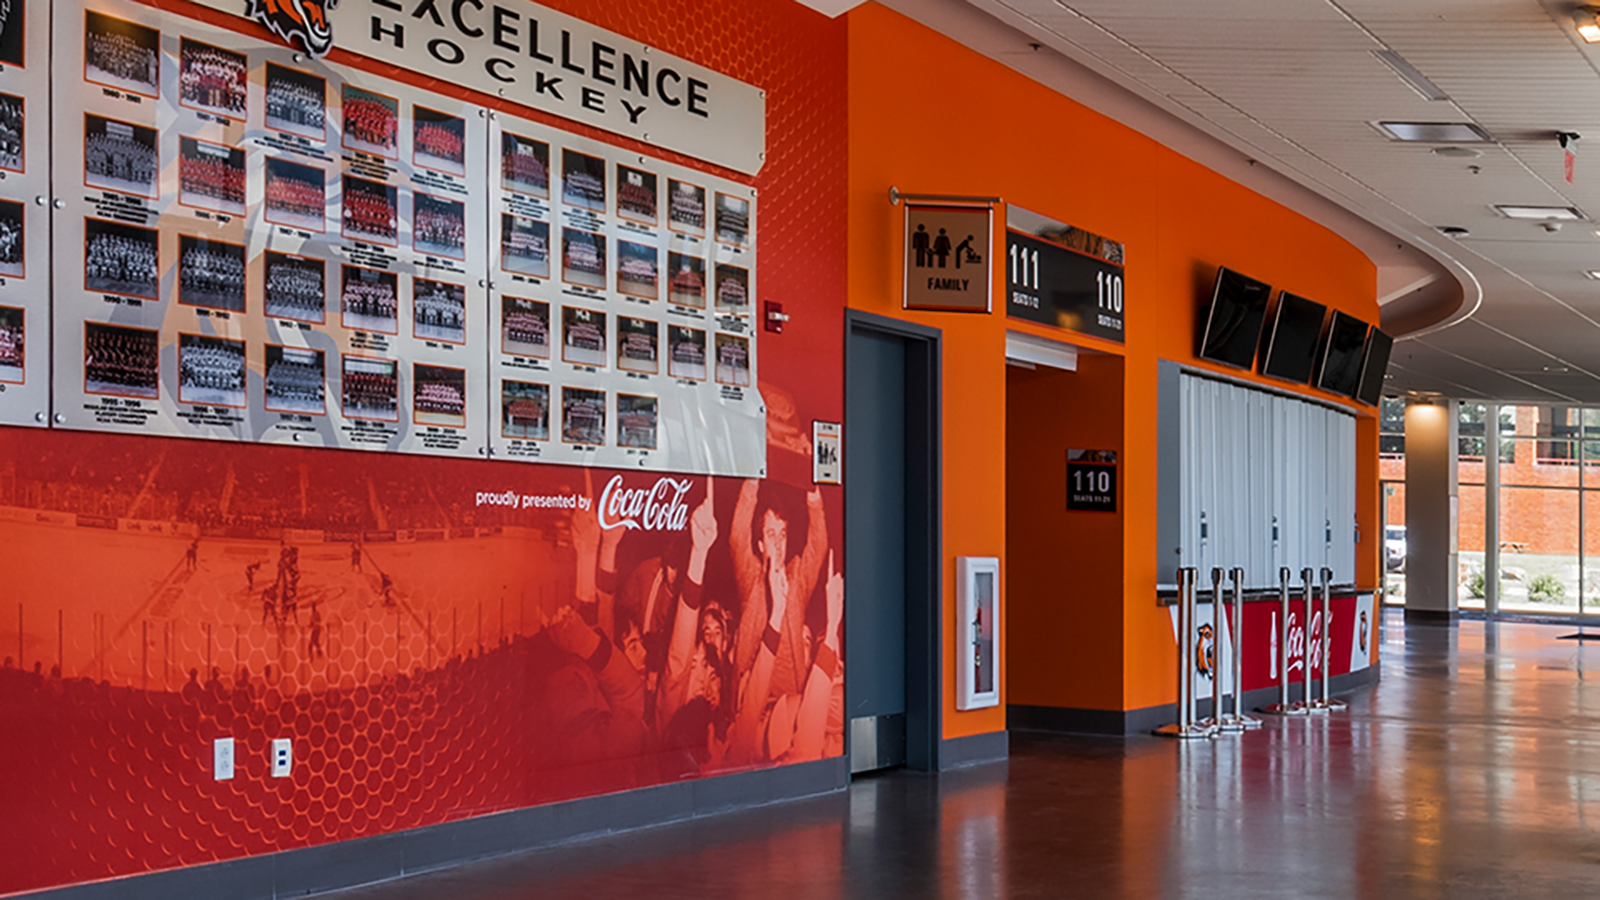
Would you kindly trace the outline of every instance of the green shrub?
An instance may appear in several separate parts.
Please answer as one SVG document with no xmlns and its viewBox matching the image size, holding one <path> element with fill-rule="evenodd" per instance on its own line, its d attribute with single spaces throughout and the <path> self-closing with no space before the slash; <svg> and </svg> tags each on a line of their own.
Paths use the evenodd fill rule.
<svg viewBox="0 0 1600 900">
<path fill-rule="evenodd" d="M 1565 597 L 1565 586 L 1553 575 L 1547 573 L 1533 577 L 1529 583 L 1528 592 L 1529 598 L 1534 601 L 1554 603 L 1562 601 Z"/>
<path fill-rule="evenodd" d="M 1475 573 L 1470 578 L 1467 584 L 1469 596 L 1475 599 L 1483 599 L 1485 596 L 1485 586 L 1486 582 L 1485 577 L 1482 573 Z"/>
</svg>

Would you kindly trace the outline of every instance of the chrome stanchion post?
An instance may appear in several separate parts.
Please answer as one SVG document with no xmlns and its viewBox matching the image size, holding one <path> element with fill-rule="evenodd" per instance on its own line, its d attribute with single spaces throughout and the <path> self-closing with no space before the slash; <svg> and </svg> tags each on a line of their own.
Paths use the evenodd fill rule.
<svg viewBox="0 0 1600 900">
<path fill-rule="evenodd" d="M 1225 731 L 1242 731 L 1261 727 L 1261 721 L 1244 713 L 1243 660 L 1244 645 L 1242 635 L 1244 597 L 1242 584 L 1245 572 L 1243 568 L 1236 567 L 1230 570 L 1233 604 L 1231 615 L 1231 670 L 1233 693 L 1232 710 L 1230 714 L 1222 718 L 1221 725 Z"/>
<path fill-rule="evenodd" d="M 1312 568 L 1307 567 L 1302 570 L 1304 622 L 1304 649 L 1302 695 L 1299 705 L 1308 712 L 1314 714 L 1326 713 L 1327 709 L 1316 704 L 1313 668 L 1313 656 L 1311 642 L 1313 618 L 1315 610 L 1315 584 L 1313 580 L 1315 572 Z"/>
<path fill-rule="evenodd" d="M 1290 677 L 1289 672 L 1289 620 L 1291 608 L 1291 588 L 1292 570 L 1287 567 L 1280 567 L 1278 646 L 1278 678 L 1279 694 L 1278 701 L 1259 710 L 1265 714 L 1287 716 L 1299 716 L 1307 714 L 1302 706 L 1291 703 L 1289 696 Z"/>
<path fill-rule="evenodd" d="M 1206 738 L 1212 733 L 1209 729 L 1195 724 L 1195 701 L 1192 684 L 1194 665 L 1194 645 L 1192 640 L 1196 615 L 1195 581 L 1198 573 L 1192 566 L 1178 569 L 1177 625 L 1178 670 L 1177 723 L 1156 729 L 1155 734 L 1182 739 Z"/>
<path fill-rule="evenodd" d="M 1331 666 L 1331 635 L 1332 621 L 1331 598 L 1331 582 L 1334 574 L 1332 569 L 1324 566 L 1320 571 L 1321 609 L 1322 624 L 1320 641 L 1322 662 L 1321 675 L 1322 673 L 1321 688 L 1317 703 L 1325 711 L 1342 711 L 1349 705 L 1343 700 L 1330 698 Z"/>
<path fill-rule="evenodd" d="M 1212 630 L 1211 659 L 1206 667 L 1211 677 L 1211 693 L 1212 705 L 1211 716 L 1201 720 L 1199 724 L 1214 731 L 1222 730 L 1223 722 L 1222 704 L 1223 698 L 1221 683 L 1221 645 L 1223 618 L 1223 590 L 1224 570 L 1220 567 L 1213 567 L 1211 574 L 1213 608 L 1212 613 Z M 1204 653 L 1203 648 L 1197 645 L 1196 653 Z"/>
</svg>

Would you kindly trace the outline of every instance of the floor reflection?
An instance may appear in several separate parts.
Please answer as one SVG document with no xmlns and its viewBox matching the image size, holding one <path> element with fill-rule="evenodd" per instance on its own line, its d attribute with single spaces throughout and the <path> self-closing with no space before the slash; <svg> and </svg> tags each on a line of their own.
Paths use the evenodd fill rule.
<svg viewBox="0 0 1600 900">
<path fill-rule="evenodd" d="M 1010 896 L 1448 898 L 1591 895 L 1600 877 L 1600 675 L 1600 647 L 1560 639 L 1572 626 L 1463 622 L 1454 627 L 1404 624 L 1392 611 L 1383 619 L 1383 680 L 1351 698 L 1350 712 L 1308 720 L 1272 720 L 1259 732 L 1185 745 L 1144 737 L 1121 739 L 1014 735 L 1011 762 L 928 777 L 900 772 L 863 778 L 840 794 L 552 848 L 341 894 L 346 900 L 676 897 L 711 898 L 935 897 L 962 900 Z"/>
</svg>

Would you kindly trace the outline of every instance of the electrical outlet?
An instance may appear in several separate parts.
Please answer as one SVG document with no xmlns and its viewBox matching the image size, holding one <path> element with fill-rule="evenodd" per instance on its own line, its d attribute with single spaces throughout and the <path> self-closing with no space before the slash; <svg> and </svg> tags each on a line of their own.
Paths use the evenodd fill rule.
<svg viewBox="0 0 1600 900">
<path fill-rule="evenodd" d="M 235 743 L 233 737 L 215 739 L 213 748 L 214 776 L 216 781 L 230 780 L 234 777 L 235 761 Z"/>
<path fill-rule="evenodd" d="M 278 778 L 290 776 L 292 761 L 292 743 L 290 739 L 273 739 L 271 747 L 271 777 Z"/>
</svg>

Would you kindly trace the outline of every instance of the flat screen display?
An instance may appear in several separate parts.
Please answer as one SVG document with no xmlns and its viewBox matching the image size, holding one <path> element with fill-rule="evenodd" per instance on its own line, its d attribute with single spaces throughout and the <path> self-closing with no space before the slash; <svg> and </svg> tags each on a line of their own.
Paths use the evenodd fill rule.
<svg viewBox="0 0 1600 900">
<path fill-rule="evenodd" d="M 1255 359 L 1271 291 L 1270 285 L 1224 268 L 1220 268 L 1201 341 L 1199 355 L 1203 358 L 1246 369 L 1251 367 Z"/>
<path fill-rule="evenodd" d="M 1368 329 L 1367 323 L 1337 310 L 1323 342 L 1317 386 L 1331 392 L 1353 397 L 1360 384 L 1363 357 Z"/>
<path fill-rule="evenodd" d="M 1377 328 L 1373 328 L 1370 333 L 1362 368 L 1360 387 L 1357 393 L 1357 400 L 1368 405 L 1377 405 L 1380 399 L 1387 367 L 1393 344 L 1393 338 Z"/>
<path fill-rule="evenodd" d="M 1315 364 L 1317 347 L 1326 313 L 1324 305 L 1285 291 L 1281 293 L 1269 328 L 1261 370 L 1263 374 L 1303 384 L 1309 381 Z"/>
</svg>

